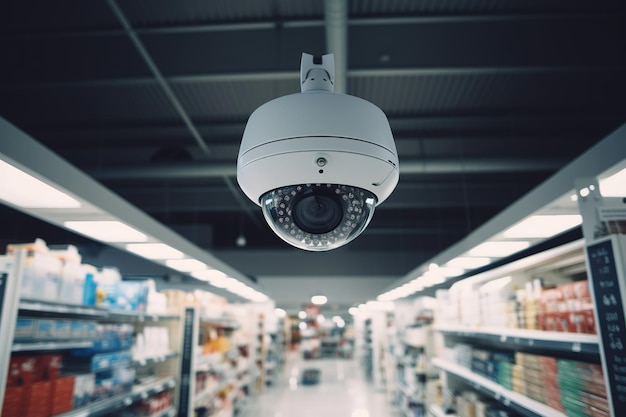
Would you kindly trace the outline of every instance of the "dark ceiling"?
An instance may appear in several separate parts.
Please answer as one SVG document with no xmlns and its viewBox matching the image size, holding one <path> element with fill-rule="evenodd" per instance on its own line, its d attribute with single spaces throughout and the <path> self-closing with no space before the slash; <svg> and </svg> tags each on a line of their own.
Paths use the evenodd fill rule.
<svg viewBox="0 0 626 417">
<path fill-rule="evenodd" d="M 400 183 L 390 198 L 377 208 L 373 220 L 361 237 L 332 253 L 305 253 L 287 246 L 268 229 L 259 210 L 239 190 L 235 177 L 237 152 L 246 120 L 254 109 L 271 99 L 298 91 L 300 53 L 328 53 L 324 2 L 320 0 L 178 1 L 103 0 L 15 1 L 0 3 L 0 114 L 127 200 L 249 276 L 382 276 L 398 278 L 471 232 L 626 121 L 626 7 L 623 0 L 607 1 L 379 0 L 347 2 L 347 22 L 338 22 L 347 32 L 346 92 L 374 103 L 388 115 L 400 157 Z M 42 229 L 29 229 L 28 222 L 11 222 L 15 214 L 3 208 L 4 230 L 1 237 L 10 240 L 30 238 Z M 49 229 L 47 241 L 68 240 L 68 233 Z M 245 247 L 235 245 L 240 233 L 248 240 Z"/>
</svg>

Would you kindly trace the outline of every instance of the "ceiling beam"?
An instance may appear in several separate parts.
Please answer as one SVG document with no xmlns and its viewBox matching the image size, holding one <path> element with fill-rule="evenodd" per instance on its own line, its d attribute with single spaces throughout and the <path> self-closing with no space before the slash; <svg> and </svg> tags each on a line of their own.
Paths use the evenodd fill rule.
<svg viewBox="0 0 626 417">
<path fill-rule="evenodd" d="M 565 161 L 559 158 L 500 158 L 486 159 L 474 158 L 424 159 L 404 160 L 400 161 L 400 174 L 442 174 L 446 173 L 459 174 L 499 172 L 517 172 L 552 171 L 562 167 Z M 189 163 L 185 164 L 173 164 L 153 165 L 140 167 L 134 166 L 107 168 L 99 168 L 90 172 L 91 175 L 100 180 L 125 179 L 194 179 L 211 178 L 228 176 L 232 177 L 236 176 L 236 165 L 232 163 Z"/>
<path fill-rule="evenodd" d="M 347 22 L 349 26 L 400 25 L 409 25 L 443 23 L 496 22 L 540 20 L 559 20 L 587 18 L 599 19 L 610 18 L 613 14 L 600 11 L 582 14 L 564 11 L 559 13 L 493 14 L 452 15 L 406 16 L 352 17 Z M 286 19 L 278 16 L 274 19 L 268 20 L 217 23 L 156 25 L 147 27 L 136 26 L 134 30 L 138 35 L 167 35 L 210 32 L 273 30 L 279 27 L 288 28 L 323 27 L 327 22 L 321 18 L 299 19 Z M 0 34 L 0 39 L 11 39 L 63 38 L 88 36 L 95 37 L 118 36 L 124 34 L 124 30 L 116 28 L 104 29 L 100 28 L 88 29 L 79 29 L 46 30 L 34 32 L 11 32 Z"/>
<path fill-rule="evenodd" d="M 625 68 L 621 65 L 565 65 L 508 66 L 444 67 L 420 68 L 379 68 L 346 70 L 347 78 L 388 77 L 420 77 L 443 76 L 492 75 L 517 74 L 552 73 L 558 72 L 571 73 L 613 71 Z M 167 84 L 245 82 L 256 81 L 284 81 L 299 80 L 299 73 L 291 71 L 275 71 L 271 72 L 253 72 L 243 73 L 189 74 L 166 76 L 160 75 Z M 117 86 L 144 85 L 161 84 L 154 77 L 122 77 L 101 79 L 56 81 L 39 81 L 17 82 L 11 81 L 4 84 L 0 83 L 0 88 L 10 90 L 45 88 L 107 87 Z"/>
</svg>

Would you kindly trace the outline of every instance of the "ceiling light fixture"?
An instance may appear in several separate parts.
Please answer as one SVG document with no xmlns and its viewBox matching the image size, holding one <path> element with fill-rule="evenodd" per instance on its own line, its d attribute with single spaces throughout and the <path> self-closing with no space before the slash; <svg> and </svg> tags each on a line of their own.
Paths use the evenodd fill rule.
<svg viewBox="0 0 626 417">
<path fill-rule="evenodd" d="M 64 226 L 79 233 L 100 241 L 107 242 L 143 242 L 147 240 L 147 236 L 143 233 L 119 221 L 65 221 Z"/>
<path fill-rule="evenodd" d="M 491 261 L 491 259 L 486 257 L 458 257 L 448 261 L 445 265 L 448 267 L 468 269 L 474 269 L 482 267 L 488 265 Z"/>
<path fill-rule="evenodd" d="M 599 181 L 600 192 L 603 197 L 626 197 L 626 167 L 615 174 Z"/>
<path fill-rule="evenodd" d="M 582 217 L 576 213 L 571 215 L 536 215 L 527 218 L 510 228 L 504 232 L 504 237 L 511 238 L 546 238 L 551 237 L 580 225 L 582 222 Z"/>
<path fill-rule="evenodd" d="M 487 257 L 506 257 L 529 247 L 530 243 L 526 241 L 491 241 L 489 242 L 485 242 L 477 246 L 469 251 L 468 254 L 472 256 Z"/>
<path fill-rule="evenodd" d="M 81 203 L 74 198 L 52 186 L 2 160 L 0 160 L 0 189 L 0 199 L 22 208 L 77 208 L 81 207 Z"/>
<path fill-rule="evenodd" d="M 169 267 L 175 269 L 181 272 L 189 272 L 202 270 L 207 268 L 206 264 L 195 259 L 169 259 L 164 263 Z"/>
<path fill-rule="evenodd" d="M 328 300 L 326 296 L 322 295 L 316 295 L 312 297 L 311 298 L 311 302 L 316 305 L 322 305 L 326 304 Z"/>
<path fill-rule="evenodd" d="M 180 251 L 168 245 L 161 243 L 132 243 L 125 246 L 127 250 L 145 258 L 153 260 L 164 259 L 174 259 L 183 258 L 184 254 Z"/>
</svg>

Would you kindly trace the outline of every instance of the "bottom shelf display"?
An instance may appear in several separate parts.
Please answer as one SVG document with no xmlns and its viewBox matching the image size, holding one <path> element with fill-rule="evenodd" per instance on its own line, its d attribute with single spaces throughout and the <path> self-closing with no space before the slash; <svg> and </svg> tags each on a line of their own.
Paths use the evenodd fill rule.
<svg viewBox="0 0 626 417">
<path fill-rule="evenodd" d="M 452 374 L 464 380 L 471 386 L 481 393 L 485 394 L 501 403 L 505 406 L 523 415 L 531 417 L 543 417 L 547 416 L 554 417 L 567 417 L 564 413 L 516 392 L 507 389 L 483 376 L 479 375 L 460 365 L 441 359 L 434 359 L 433 364 L 440 369 L 450 374 Z"/>
<path fill-rule="evenodd" d="M 131 392 L 121 394 L 89 404 L 80 408 L 64 413 L 55 415 L 54 417 L 87 417 L 111 415 L 120 416 L 124 415 L 119 410 L 127 408 L 136 403 L 141 402 L 145 402 L 152 396 L 174 388 L 176 384 L 173 378 L 165 378 L 149 383 L 134 386 Z M 153 413 L 155 417 L 169 416 L 172 415 L 171 405 L 167 408 Z"/>
</svg>

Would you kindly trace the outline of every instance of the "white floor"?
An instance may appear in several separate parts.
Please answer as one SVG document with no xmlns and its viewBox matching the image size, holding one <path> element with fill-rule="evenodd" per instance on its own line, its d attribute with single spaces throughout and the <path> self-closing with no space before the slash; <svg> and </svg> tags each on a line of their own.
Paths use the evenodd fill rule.
<svg viewBox="0 0 626 417">
<path fill-rule="evenodd" d="M 366 379 L 357 360 L 353 359 L 325 359 L 307 360 L 301 359 L 299 355 L 291 354 L 280 374 L 276 376 L 274 384 L 268 387 L 260 394 L 254 396 L 239 417 L 396 417 L 402 415 L 387 399 L 383 392 L 377 392 Z M 307 368 L 317 368 L 321 370 L 319 385 L 302 385 L 302 371 Z"/>
</svg>

